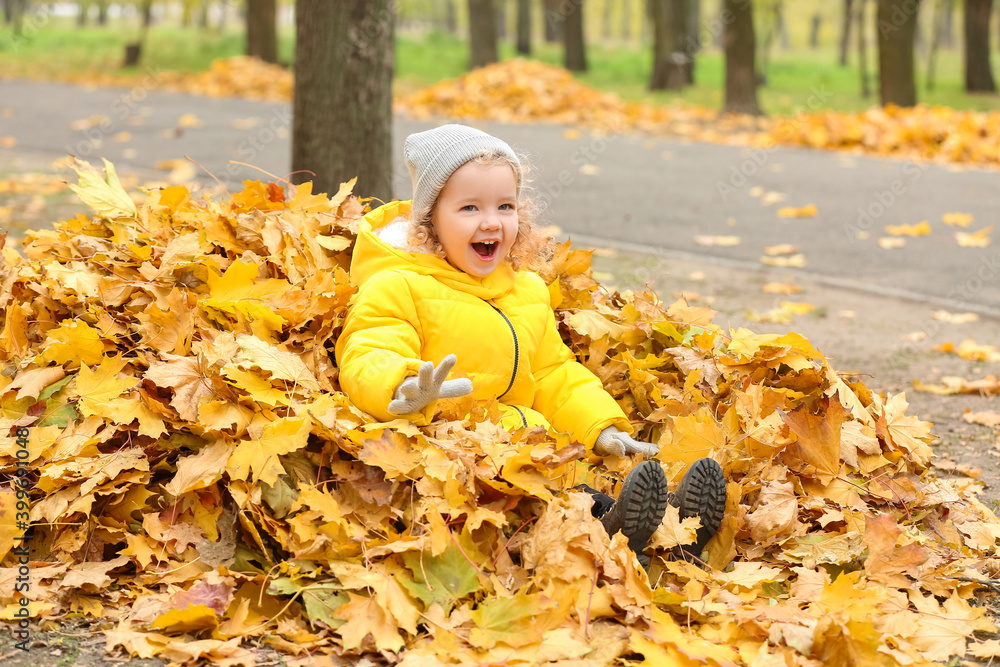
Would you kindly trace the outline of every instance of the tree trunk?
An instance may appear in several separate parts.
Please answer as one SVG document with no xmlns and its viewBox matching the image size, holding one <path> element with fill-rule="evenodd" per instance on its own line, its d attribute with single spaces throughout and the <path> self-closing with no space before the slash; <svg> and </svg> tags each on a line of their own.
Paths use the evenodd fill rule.
<svg viewBox="0 0 1000 667">
<path fill-rule="evenodd" d="M 624 41 L 630 41 L 632 36 L 631 15 L 632 11 L 631 0 L 621 0 L 622 17 L 621 28 L 621 39 Z"/>
<path fill-rule="evenodd" d="M 861 94 L 863 98 L 868 98 L 871 93 L 870 89 L 867 59 L 867 13 L 866 11 L 868 0 L 858 0 L 857 5 L 857 39 L 858 49 L 859 71 L 861 86 Z"/>
<path fill-rule="evenodd" d="M 723 0 L 723 16 L 727 19 L 724 30 L 725 72 L 725 96 L 724 113 L 745 113 L 758 115 L 762 113 L 757 100 L 757 78 L 755 68 L 755 36 L 753 22 L 753 9 L 751 0 Z"/>
<path fill-rule="evenodd" d="M 582 72 L 587 70 L 587 65 L 583 21 L 583 0 L 570 0 L 562 5 L 564 12 L 564 66 L 569 70 Z"/>
<path fill-rule="evenodd" d="M 652 50 L 653 54 L 653 67 L 650 85 L 650 90 L 681 90 L 688 82 L 690 65 L 688 56 L 684 49 L 684 44 L 687 33 L 687 0 L 651 0 L 653 15 L 654 42 Z"/>
<path fill-rule="evenodd" d="M 199 18 L 198 23 L 200 29 L 207 29 L 209 26 L 209 16 L 210 4 L 209 0 L 202 0 L 200 6 Z"/>
<path fill-rule="evenodd" d="M 76 23 L 78 27 L 82 27 L 86 25 L 87 12 L 89 8 L 87 0 L 80 0 L 78 3 L 78 10 Z"/>
<path fill-rule="evenodd" d="M 506 0 L 494 0 L 496 7 L 496 23 L 498 40 L 507 40 L 506 10 Z"/>
<path fill-rule="evenodd" d="M 843 13 L 839 63 L 841 67 L 847 66 L 850 41 L 850 36 L 853 14 L 853 0 L 843 0 Z"/>
<path fill-rule="evenodd" d="M 518 0 L 517 13 L 517 44 L 516 49 L 518 54 L 529 56 L 531 55 L 531 0 Z"/>
<path fill-rule="evenodd" d="M 454 0 L 447 0 L 445 4 L 446 12 L 446 22 L 447 32 L 453 35 L 457 34 L 457 14 Z"/>
<path fill-rule="evenodd" d="M 498 53 L 496 19 L 496 14 L 493 0 L 468 0 L 470 35 L 470 69 L 481 67 L 498 61 Z"/>
<path fill-rule="evenodd" d="M 108 0 L 98 0 L 98 14 L 97 19 L 98 25 L 104 27 L 107 23 L 107 16 Z"/>
<path fill-rule="evenodd" d="M 694 73 L 697 54 L 702 50 L 701 35 L 701 4 L 700 0 L 688 0 L 687 11 L 687 34 L 685 46 L 685 51 L 689 58 L 689 65 L 687 69 L 687 85 L 694 85 Z"/>
<path fill-rule="evenodd" d="M 817 49 L 819 45 L 819 34 L 822 23 L 822 16 L 819 12 L 812 16 L 809 41 L 809 47 L 812 49 Z"/>
<path fill-rule="evenodd" d="M 247 0 L 246 27 L 246 52 L 248 56 L 255 56 L 268 63 L 277 63 L 276 0 Z"/>
<path fill-rule="evenodd" d="M 564 33 L 564 14 L 560 8 L 560 4 L 561 0 L 544 0 L 544 13 L 545 21 L 544 38 L 546 42 L 551 43 L 562 41 Z"/>
<path fill-rule="evenodd" d="M 358 176 L 354 193 L 387 201 L 392 198 L 392 119 L 391 115 L 394 35 L 393 0 L 353 0 L 349 2 L 331 2 L 327 0 L 296 0 L 296 40 L 292 142 L 292 182 L 313 181 L 313 192 L 336 193 L 341 183 Z M 336 122 L 331 122 L 330 109 L 337 110 Z"/>
<path fill-rule="evenodd" d="M 612 11 L 612 3 L 607 0 L 605 0 L 603 4 L 601 24 L 601 38 L 606 41 L 610 39 L 611 35 Z"/>
<path fill-rule="evenodd" d="M 771 54 L 774 42 L 778 39 L 784 31 L 783 8 L 783 0 L 779 0 L 773 3 L 770 27 L 767 31 L 761 50 L 761 64 L 759 78 L 759 85 L 765 85 L 769 74 L 769 69 Z"/>
<path fill-rule="evenodd" d="M 928 45 L 923 33 L 919 11 L 916 14 L 916 20 L 914 30 L 914 46 L 917 53 L 922 56 L 926 55 L 928 49 Z"/>
<path fill-rule="evenodd" d="M 919 5 L 918 0 L 877 0 L 877 20 L 881 105 L 895 104 L 901 106 L 912 106 L 917 103 L 914 64 L 914 40 L 917 12 L 912 8 Z"/>
<path fill-rule="evenodd" d="M 13 13 L 12 0 L 3 0 L 3 4 L 4 20 L 6 25 L 10 25 L 13 17 Z"/>
<path fill-rule="evenodd" d="M 928 91 L 932 91 L 935 87 L 937 55 L 942 41 L 942 32 L 941 27 L 944 15 L 945 5 L 944 0 L 937 0 L 934 9 L 932 20 L 932 37 L 927 59 L 926 86 Z"/>
<path fill-rule="evenodd" d="M 141 9 L 142 19 L 142 25 L 144 29 L 148 29 L 152 24 L 152 10 L 153 0 L 143 0 Z"/>
<path fill-rule="evenodd" d="M 941 46 L 946 49 L 952 49 L 955 47 L 954 26 L 954 14 L 955 0 L 944 0 L 944 16 L 941 25 Z"/>
<path fill-rule="evenodd" d="M 990 64 L 990 56 L 989 37 L 993 0 L 966 0 L 965 17 L 965 79 L 967 92 L 996 92 L 996 87 Z"/>
</svg>

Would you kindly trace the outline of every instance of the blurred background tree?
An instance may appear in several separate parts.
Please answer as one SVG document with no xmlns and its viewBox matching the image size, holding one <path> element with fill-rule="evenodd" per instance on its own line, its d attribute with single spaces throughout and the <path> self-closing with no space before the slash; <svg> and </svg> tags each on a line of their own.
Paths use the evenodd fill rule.
<svg viewBox="0 0 1000 667">
<path fill-rule="evenodd" d="M 802 108 L 864 109 L 874 101 L 912 104 L 919 101 L 973 109 L 1000 109 L 991 62 L 1000 46 L 997 1 L 986 0 L 740 0 L 738 23 L 726 20 L 733 8 L 724 0 L 395 0 L 391 5 L 396 23 L 394 91 L 408 92 L 466 72 L 471 67 L 522 56 L 570 68 L 582 82 L 631 100 L 664 103 L 683 101 L 719 109 L 765 110 L 772 114 L 786 114 Z M 27 30 L 33 36 L 13 42 L 0 36 L 0 53 L 7 76 L 57 77 L 122 71 L 122 51 L 131 46 L 131 64 L 194 72 L 208 69 L 214 59 L 246 53 L 291 66 L 295 54 L 294 0 L 82 0 L 52 3 L 39 0 L 1 0 L 7 34 Z M 821 102 L 809 101 L 813 88 L 827 91 Z M 44 8 L 52 17 L 42 27 L 38 17 Z M 870 96 L 876 83 L 880 94 L 877 100 Z"/>
</svg>

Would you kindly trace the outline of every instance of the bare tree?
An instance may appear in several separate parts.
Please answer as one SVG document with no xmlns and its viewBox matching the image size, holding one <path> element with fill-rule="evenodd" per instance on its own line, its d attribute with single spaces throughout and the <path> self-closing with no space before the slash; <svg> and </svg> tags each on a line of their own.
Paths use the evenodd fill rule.
<svg viewBox="0 0 1000 667">
<path fill-rule="evenodd" d="M 517 11 L 517 53 L 530 56 L 531 54 L 531 0 L 518 0 Z"/>
<path fill-rule="evenodd" d="M 877 0 L 877 20 L 880 92 L 882 106 L 892 103 L 901 106 L 914 106 L 917 100 L 916 93 L 914 63 L 914 40 L 919 0 Z"/>
<path fill-rule="evenodd" d="M 621 32 L 621 39 L 627 41 L 631 39 L 632 8 L 631 0 L 621 0 L 622 15 Z"/>
<path fill-rule="evenodd" d="M 990 64 L 990 21 L 994 0 L 966 0 L 964 28 L 965 32 L 965 79 L 967 92 L 983 92 L 996 93 L 996 87 Z"/>
<path fill-rule="evenodd" d="M 277 57 L 276 0 L 247 0 L 246 25 L 246 53 L 250 56 L 256 56 L 265 62 L 276 63 Z"/>
<path fill-rule="evenodd" d="M 843 0 L 843 13 L 841 34 L 839 63 L 841 67 L 845 67 L 848 62 L 848 56 L 850 41 L 850 34 L 853 21 L 853 0 Z"/>
<path fill-rule="evenodd" d="M 650 0 L 650 6 L 653 16 L 654 43 L 653 48 L 653 66 L 650 86 L 650 90 L 680 90 L 689 82 L 690 59 L 684 49 L 685 39 L 687 35 L 687 0 Z"/>
<path fill-rule="evenodd" d="M 762 114 L 757 97 L 757 77 L 755 69 L 755 36 L 753 24 L 753 11 L 752 0 L 723 0 L 723 14 L 727 19 L 723 36 L 725 56 L 725 100 L 723 113 L 745 113 L 757 115 Z"/>
<path fill-rule="evenodd" d="M 314 192 L 336 192 L 340 183 L 358 176 L 354 192 L 386 201 L 392 197 L 392 93 L 394 26 L 392 0 L 353 0 L 349 2 L 331 2 L 327 0 L 296 0 L 296 39 L 292 142 L 292 182 L 314 181 Z M 336 118 L 331 118 L 331 110 L 336 110 Z"/>
<path fill-rule="evenodd" d="M 498 61 L 498 52 L 496 18 L 496 13 L 493 0 L 468 0 L 470 32 L 470 69 L 481 67 Z"/>
</svg>

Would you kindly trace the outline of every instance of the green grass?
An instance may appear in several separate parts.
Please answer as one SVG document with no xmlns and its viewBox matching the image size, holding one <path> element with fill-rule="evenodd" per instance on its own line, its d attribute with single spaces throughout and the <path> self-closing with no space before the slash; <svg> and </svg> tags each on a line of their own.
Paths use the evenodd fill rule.
<svg viewBox="0 0 1000 667">
<path fill-rule="evenodd" d="M 27 39 L 15 40 L 7 27 L 0 28 L 0 71 L 6 75 L 48 78 L 57 74 L 140 74 L 145 66 L 192 72 L 206 70 L 214 59 L 243 54 L 245 38 L 233 20 L 229 32 L 164 25 L 151 28 L 144 50 L 144 58 L 138 70 L 126 70 L 121 67 L 124 45 L 141 34 L 135 22 L 107 26 L 77 28 L 71 18 L 52 18 Z M 862 98 L 854 53 L 849 67 L 838 67 L 832 44 L 813 50 L 797 45 L 793 34 L 793 49 L 786 51 L 774 47 L 767 69 L 767 83 L 759 89 L 760 104 L 771 116 L 804 110 L 832 109 L 842 111 L 860 111 L 878 103 L 876 51 L 869 50 L 871 97 Z M 666 104 L 680 100 L 717 109 L 723 101 L 724 64 L 722 54 L 712 47 L 697 55 L 695 84 L 678 93 L 651 92 L 646 88 L 652 65 L 650 52 L 635 45 L 595 41 L 588 45 L 589 71 L 578 75 L 578 79 L 590 86 L 617 94 L 626 100 Z M 401 30 L 397 32 L 395 86 L 398 93 L 414 90 L 467 72 L 468 48 L 464 39 L 436 32 L 422 34 Z M 940 50 L 937 68 L 937 85 L 933 92 L 926 91 L 925 61 L 918 61 L 918 101 L 943 105 L 961 109 L 1000 110 L 1000 95 L 967 95 L 963 89 L 964 77 L 960 50 Z M 536 40 L 534 58 L 552 64 L 562 64 L 562 46 Z M 279 60 L 290 64 L 294 56 L 293 27 L 284 25 L 279 33 Z M 516 57 L 512 43 L 501 44 L 501 59 Z"/>
</svg>

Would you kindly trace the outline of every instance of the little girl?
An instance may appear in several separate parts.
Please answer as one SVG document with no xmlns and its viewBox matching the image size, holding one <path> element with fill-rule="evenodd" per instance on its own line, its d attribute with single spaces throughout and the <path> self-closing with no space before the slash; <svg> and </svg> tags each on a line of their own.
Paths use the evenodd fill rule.
<svg viewBox="0 0 1000 667">
<path fill-rule="evenodd" d="M 544 259 L 546 240 L 532 227 L 532 201 L 522 193 L 524 166 L 504 141 L 468 126 L 451 124 L 407 136 L 403 154 L 413 182 L 413 201 L 393 201 L 368 213 L 361 224 L 352 257 L 351 280 L 358 288 L 335 348 L 341 387 L 355 405 L 383 422 L 402 417 L 424 426 L 434 419 L 436 399 L 471 394 L 477 399 L 498 398 L 501 410 L 500 425 L 508 430 L 551 425 L 599 456 L 656 455 L 658 446 L 634 440 L 627 416 L 591 371 L 579 363 L 559 335 L 546 284 L 531 268 Z M 702 525 L 695 544 L 686 546 L 680 556 L 696 556 L 719 527 L 725 504 L 725 483 L 719 463 L 706 458 L 690 466 L 676 494 L 669 494 L 663 468 L 655 461 L 642 461 L 626 478 L 617 501 L 582 484 L 580 488 L 594 496 L 594 516 L 600 518 L 610 536 L 621 530 L 644 566 L 649 562 L 642 550 L 662 520 L 668 502 L 680 508 L 680 517 L 699 515 Z M 454 368 L 468 378 L 446 379 Z"/>
</svg>

